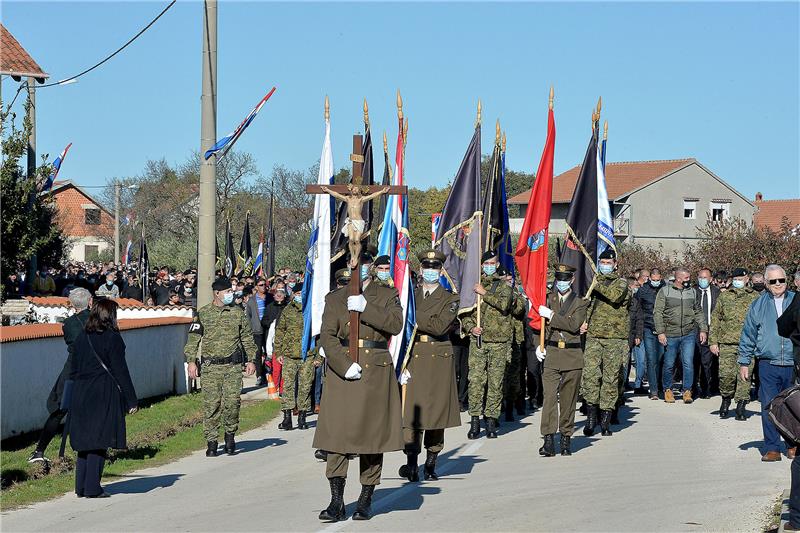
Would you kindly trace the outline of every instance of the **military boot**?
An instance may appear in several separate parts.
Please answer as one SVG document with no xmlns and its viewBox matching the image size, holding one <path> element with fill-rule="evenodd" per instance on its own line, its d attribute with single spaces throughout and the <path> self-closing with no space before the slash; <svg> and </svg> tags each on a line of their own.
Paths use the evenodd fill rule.
<svg viewBox="0 0 800 533">
<path fill-rule="evenodd" d="M 308 425 L 306 421 L 306 417 L 307 415 L 306 411 L 301 411 L 298 415 L 297 424 L 297 428 L 301 430 L 303 430 L 308 429 Z"/>
<path fill-rule="evenodd" d="M 551 457 L 555 456 L 554 434 L 549 434 L 544 436 L 544 441 L 543 445 L 539 450 L 539 454 L 544 457 Z"/>
<path fill-rule="evenodd" d="M 583 430 L 584 435 L 588 437 L 593 435 L 595 431 L 597 424 L 597 418 L 598 406 L 594 405 L 587 405 L 587 418 L 586 423 Z"/>
<path fill-rule="evenodd" d="M 738 401 L 735 412 L 735 420 L 740 421 L 746 420 L 746 401 Z"/>
<path fill-rule="evenodd" d="M 418 461 L 418 454 L 409 452 L 407 454 L 407 464 L 401 466 L 398 472 L 399 476 L 407 479 L 411 482 L 419 482 Z"/>
<path fill-rule="evenodd" d="M 571 447 L 571 437 L 561 434 L 560 443 L 560 452 L 562 456 L 572 456 Z"/>
<path fill-rule="evenodd" d="M 729 409 L 731 401 L 731 398 L 723 397 L 719 411 L 719 418 L 723 419 L 727 418 L 729 414 Z"/>
<path fill-rule="evenodd" d="M 218 441 L 214 440 L 215 441 L 208 441 L 207 443 L 207 447 L 206 456 L 209 457 L 217 457 Z"/>
<path fill-rule="evenodd" d="M 225 432 L 224 437 L 225 444 L 224 447 L 224 451 L 229 455 L 235 455 L 236 442 L 235 444 L 234 434 L 232 433 Z"/>
<path fill-rule="evenodd" d="M 368 520 L 372 517 L 371 512 L 371 502 L 374 489 L 374 485 L 362 485 L 362 490 L 358 500 L 356 510 L 351 518 L 354 520 Z"/>
<path fill-rule="evenodd" d="M 319 520 L 326 522 L 337 522 L 345 519 L 345 507 L 343 498 L 346 479 L 342 477 L 329 478 L 331 497 L 330 505 L 319 514 Z"/>
<path fill-rule="evenodd" d="M 477 416 L 472 416 L 470 423 L 470 428 L 467 435 L 468 439 L 472 440 L 477 439 L 480 435 L 480 418 Z"/>
<path fill-rule="evenodd" d="M 285 430 L 293 430 L 292 415 L 292 410 L 284 410 L 283 412 L 284 416 L 283 421 L 279 424 L 278 429 Z"/>
<path fill-rule="evenodd" d="M 601 413 L 601 418 L 600 422 L 601 430 L 601 436 L 611 436 L 612 434 L 610 428 L 611 416 L 612 412 L 604 409 Z"/>
<path fill-rule="evenodd" d="M 619 404 L 612 412 L 610 422 L 612 424 L 620 424 L 619 415 L 619 411 L 621 407 Z"/>
<path fill-rule="evenodd" d="M 438 452 L 429 452 L 428 450 L 424 467 L 424 479 L 427 481 L 437 481 L 439 478 L 435 471 L 436 463 L 438 455 Z"/>
<path fill-rule="evenodd" d="M 580 413 L 585 416 L 588 416 L 589 410 L 589 405 L 585 399 L 581 398 L 580 400 L 581 404 L 579 410 Z"/>
<path fill-rule="evenodd" d="M 505 407 L 505 420 L 509 422 L 515 421 L 514 414 L 514 404 L 513 400 L 507 400 Z"/>
<path fill-rule="evenodd" d="M 486 418 L 486 436 L 490 439 L 497 438 L 497 418 Z"/>
</svg>

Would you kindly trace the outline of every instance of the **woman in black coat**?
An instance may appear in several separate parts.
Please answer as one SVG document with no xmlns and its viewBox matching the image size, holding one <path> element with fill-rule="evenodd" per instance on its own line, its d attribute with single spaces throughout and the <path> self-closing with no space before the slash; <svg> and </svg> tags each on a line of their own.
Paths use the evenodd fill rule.
<svg viewBox="0 0 800 533">
<path fill-rule="evenodd" d="M 110 299 L 95 300 L 84 330 L 73 343 L 73 356 L 70 377 L 74 382 L 70 410 L 70 442 L 73 449 L 78 452 L 75 490 L 78 497 L 107 497 L 100 484 L 107 448 L 126 449 L 126 433 L 125 414 L 137 411 L 137 398 L 125 359 L 125 345 L 118 328 L 116 316 L 118 304 Z"/>
</svg>

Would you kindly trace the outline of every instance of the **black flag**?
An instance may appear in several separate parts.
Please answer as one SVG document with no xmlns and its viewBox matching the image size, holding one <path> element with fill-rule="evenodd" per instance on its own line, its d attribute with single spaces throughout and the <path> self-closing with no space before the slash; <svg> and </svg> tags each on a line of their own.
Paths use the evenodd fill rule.
<svg viewBox="0 0 800 533">
<path fill-rule="evenodd" d="M 228 219 L 226 226 L 225 249 L 225 256 L 223 268 L 223 275 L 229 279 L 234 273 L 234 266 L 236 261 L 232 235 L 230 227 L 230 222 Z"/>
<path fill-rule="evenodd" d="M 596 257 L 597 243 L 598 214 L 597 191 L 597 136 L 595 131 L 592 135 L 582 165 L 566 218 L 567 232 L 566 238 L 560 254 L 560 262 L 573 266 L 576 270 L 573 290 L 581 297 L 586 294 L 594 276 L 594 262 L 591 258 Z"/>
<path fill-rule="evenodd" d="M 149 256 L 145 239 L 144 224 L 142 227 L 142 232 L 140 244 L 139 259 L 138 266 L 139 264 L 139 278 L 142 289 L 144 303 L 146 304 L 150 294 L 149 289 L 149 271 L 150 267 L 149 260 Z"/>
<path fill-rule="evenodd" d="M 242 238 L 240 244 L 237 260 L 236 270 L 239 274 L 239 276 L 248 276 L 252 274 L 253 261 L 249 219 L 249 212 L 247 212 Z"/>
<path fill-rule="evenodd" d="M 340 202 L 338 208 L 336 219 L 336 227 L 332 237 L 331 246 L 331 263 L 348 252 L 348 237 L 341 231 L 345 227 L 347 216 L 347 207 L 346 202 Z M 362 185 L 370 186 L 374 184 L 372 148 L 371 133 L 369 123 L 366 123 L 366 133 L 361 155 L 364 161 L 361 180 Z M 372 224 L 372 200 L 362 205 L 362 218 L 365 222 L 362 240 L 369 237 Z M 353 178 L 351 175 L 351 183 L 353 183 Z"/>
<path fill-rule="evenodd" d="M 504 228 L 503 219 L 503 196 L 502 191 L 503 181 L 501 176 L 502 164 L 500 142 L 496 141 L 491 160 L 491 165 L 482 204 L 483 219 L 482 230 L 482 245 L 483 251 L 497 250 L 504 237 L 503 232 Z"/>
</svg>

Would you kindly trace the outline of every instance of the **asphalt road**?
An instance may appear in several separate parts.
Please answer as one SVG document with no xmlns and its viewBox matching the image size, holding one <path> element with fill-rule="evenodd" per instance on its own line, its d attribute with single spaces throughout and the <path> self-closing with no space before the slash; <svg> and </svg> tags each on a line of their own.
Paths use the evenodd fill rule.
<svg viewBox="0 0 800 533">
<path fill-rule="evenodd" d="M 73 494 L 2 515 L 1 531 L 502 531 L 761 531 L 771 508 L 789 482 L 789 460 L 761 464 L 758 448 L 761 432 L 758 403 L 750 403 L 750 418 L 745 422 L 717 418 L 718 399 L 696 401 L 693 405 L 671 404 L 636 397 L 623 409 L 623 426 L 617 426 L 613 436 L 585 438 L 581 433 L 581 415 L 572 457 L 541 458 L 536 453 L 541 443 L 538 412 L 515 423 L 503 423 L 499 439 L 467 441 L 465 426 L 448 430 L 437 482 L 408 483 L 396 474 L 405 457 L 400 453 L 386 454 L 382 482 L 375 492 L 373 510 L 376 515 L 370 522 L 319 523 L 317 513 L 328 504 L 329 493 L 323 464 L 313 459 L 312 430 L 277 431 L 277 421 L 238 437 L 240 454 L 207 459 L 201 451 L 171 464 L 141 471 L 105 486 L 112 498 L 98 500 L 77 499 Z M 356 460 L 352 463 L 345 496 L 351 516 L 359 491 Z"/>
</svg>

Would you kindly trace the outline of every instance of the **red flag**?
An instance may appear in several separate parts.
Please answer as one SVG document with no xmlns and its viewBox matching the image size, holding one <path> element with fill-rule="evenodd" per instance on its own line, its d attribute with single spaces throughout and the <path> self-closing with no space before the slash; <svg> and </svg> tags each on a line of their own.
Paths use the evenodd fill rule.
<svg viewBox="0 0 800 533">
<path fill-rule="evenodd" d="M 528 315 L 532 328 L 540 329 L 541 319 L 538 312 L 539 305 L 546 305 L 548 260 L 548 228 L 551 216 L 554 148 L 555 144 L 555 124 L 552 106 L 548 114 L 548 122 L 546 142 L 536 176 L 515 254 L 524 289 L 531 305 Z"/>
</svg>

